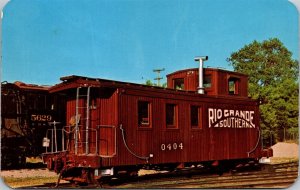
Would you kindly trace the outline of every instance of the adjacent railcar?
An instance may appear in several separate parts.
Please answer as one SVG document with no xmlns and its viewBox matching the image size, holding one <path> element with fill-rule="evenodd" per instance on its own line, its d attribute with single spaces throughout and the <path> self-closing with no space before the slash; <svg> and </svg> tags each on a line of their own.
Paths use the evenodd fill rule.
<svg viewBox="0 0 300 190">
<path fill-rule="evenodd" d="M 58 98 L 57 95 L 50 95 L 48 91 L 50 86 L 42 86 L 31 84 L 27 84 L 18 81 L 14 83 L 5 82 L 1 83 L 1 168 L 9 168 L 24 166 L 27 157 L 33 157 L 38 156 L 45 151 L 41 144 L 47 130 L 50 126 L 49 122 L 53 122 L 55 120 L 63 120 L 63 118 L 59 118 L 59 116 L 64 109 L 63 102 L 61 102 L 62 98 Z"/>
<path fill-rule="evenodd" d="M 168 88 L 164 88 L 79 76 L 71 76 L 60 78 L 63 82 L 50 88 L 50 93 L 63 93 L 67 97 L 66 110 L 66 125 L 59 130 L 54 128 L 48 131 L 48 136 L 44 139 L 49 142 L 47 152 L 43 154 L 43 159 L 49 169 L 57 172 L 65 180 L 85 182 L 89 183 L 103 176 L 118 176 L 125 172 L 130 175 L 136 174 L 139 169 L 144 167 L 154 169 L 167 169 L 171 170 L 176 168 L 200 164 L 207 166 L 220 164 L 231 165 L 248 162 L 257 163 L 262 156 L 272 156 L 272 149 L 263 150 L 260 141 L 259 110 L 257 101 L 247 98 L 247 76 L 239 73 L 216 69 L 204 69 L 203 81 L 204 94 L 197 93 L 199 78 L 198 69 L 190 69 L 178 71 L 167 75 Z M 56 138 L 57 134 L 61 134 L 61 138 Z"/>
</svg>

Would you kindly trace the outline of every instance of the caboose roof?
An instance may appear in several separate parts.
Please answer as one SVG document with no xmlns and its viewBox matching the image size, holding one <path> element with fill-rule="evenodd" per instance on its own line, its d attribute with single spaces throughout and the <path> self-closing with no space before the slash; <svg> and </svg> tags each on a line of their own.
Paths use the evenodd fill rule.
<svg viewBox="0 0 300 190">
<path fill-rule="evenodd" d="M 100 87 L 119 88 L 124 87 L 143 88 L 162 89 L 166 89 L 162 87 L 151 86 L 143 84 L 138 84 L 134 83 L 117 81 L 113 80 L 97 78 L 86 77 L 84 76 L 73 75 L 69 76 L 62 77 L 59 79 L 63 82 L 58 84 L 50 88 L 51 93 L 69 89 L 80 87 L 85 87 L 87 86 Z M 169 89 L 167 90 L 171 90 L 173 89 Z"/>
<path fill-rule="evenodd" d="M 143 84 L 138 84 L 134 83 L 117 81 L 105 79 L 97 78 L 93 78 L 82 76 L 72 75 L 70 76 L 61 77 L 62 83 L 55 85 L 49 89 L 50 93 L 60 92 L 63 91 L 77 88 L 78 87 L 88 87 L 86 86 L 109 88 L 121 88 L 141 90 L 154 91 L 161 93 L 175 93 L 185 95 L 189 94 L 191 95 L 208 96 L 204 94 L 198 94 L 197 92 L 193 91 L 175 90 L 177 89 L 166 88 L 154 86 L 151 86 Z"/>
<path fill-rule="evenodd" d="M 204 97 L 216 97 L 220 95 L 215 95 L 199 94 L 195 91 L 190 91 L 180 90 L 168 88 L 159 87 L 146 85 L 144 84 L 138 84 L 134 83 L 117 81 L 105 79 L 88 77 L 75 75 L 73 75 L 69 76 L 61 77 L 62 82 L 56 85 L 55 85 L 49 89 L 50 93 L 60 92 L 78 88 L 79 87 L 85 87 L 89 86 L 103 88 L 120 88 L 138 90 L 142 90 L 150 92 L 154 92 L 173 95 L 184 95 Z M 226 97 L 230 99 L 232 98 L 237 99 L 244 99 L 248 97 L 230 96 Z"/>
<path fill-rule="evenodd" d="M 224 72 L 237 75 L 244 76 L 248 76 L 248 75 L 241 73 L 240 73 L 233 71 L 229 71 L 224 69 L 218 68 L 204 68 L 204 71 L 211 71 L 220 72 Z M 176 71 L 172 73 L 165 75 L 168 77 L 172 75 L 176 75 L 177 74 L 186 72 L 190 71 L 194 71 L 198 72 L 198 69 L 200 68 L 188 68 L 190 69 L 185 69 Z"/>
<path fill-rule="evenodd" d="M 41 85 L 31 84 L 26 84 L 26 83 L 19 81 L 17 81 L 13 83 L 6 83 L 2 84 L 3 86 L 4 87 L 18 89 L 23 90 L 27 90 L 31 91 L 29 90 L 40 91 L 45 91 L 45 92 L 49 90 L 50 86 Z"/>
</svg>

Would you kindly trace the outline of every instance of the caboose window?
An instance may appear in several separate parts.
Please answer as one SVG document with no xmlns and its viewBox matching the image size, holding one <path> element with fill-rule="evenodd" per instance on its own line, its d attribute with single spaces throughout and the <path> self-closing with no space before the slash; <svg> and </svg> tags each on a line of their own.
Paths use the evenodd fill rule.
<svg viewBox="0 0 300 190">
<path fill-rule="evenodd" d="M 228 79 L 228 93 L 232 95 L 237 95 L 239 93 L 238 90 L 238 85 L 239 79 L 237 78 L 232 78 L 232 77 Z"/>
<path fill-rule="evenodd" d="M 212 83 L 211 82 L 211 75 L 206 75 L 204 78 L 203 84 L 204 88 L 211 88 Z"/>
<path fill-rule="evenodd" d="M 194 128 L 202 128 L 202 126 L 200 122 L 201 118 L 201 111 L 200 106 L 196 106 L 192 105 L 190 108 L 190 115 L 191 127 Z"/>
<path fill-rule="evenodd" d="M 184 90 L 184 79 L 182 78 L 176 78 L 178 79 L 174 79 L 174 89 L 180 90 Z"/>
<path fill-rule="evenodd" d="M 199 119 L 198 117 L 199 111 L 199 107 L 197 106 L 191 106 L 191 124 L 193 128 L 197 127 L 199 123 Z"/>
<path fill-rule="evenodd" d="M 144 127 L 150 127 L 150 103 L 146 101 L 139 101 L 138 104 L 138 122 L 139 126 Z"/>
<path fill-rule="evenodd" d="M 176 117 L 177 113 L 176 106 L 175 104 L 166 104 L 166 124 L 167 128 L 176 128 Z"/>
</svg>

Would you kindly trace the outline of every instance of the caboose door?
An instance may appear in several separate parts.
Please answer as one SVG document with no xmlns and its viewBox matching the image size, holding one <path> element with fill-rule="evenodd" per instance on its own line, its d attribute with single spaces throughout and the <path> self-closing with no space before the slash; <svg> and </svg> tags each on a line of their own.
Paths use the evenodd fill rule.
<svg viewBox="0 0 300 190">
<path fill-rule="evenodd" d="M 112 157 L 116 155 L 116 128 L 115 126 L 107 125 L 99 125 L 98 127 L 97 125 L 99 136 L 99 153 L 100 157 Z"/>
</svg>

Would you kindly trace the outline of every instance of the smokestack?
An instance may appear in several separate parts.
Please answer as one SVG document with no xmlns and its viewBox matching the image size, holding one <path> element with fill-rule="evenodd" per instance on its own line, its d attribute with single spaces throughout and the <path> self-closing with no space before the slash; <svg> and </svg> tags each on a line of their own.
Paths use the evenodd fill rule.
<svg viewBox="0 0 300 190">
<path fill-rule="evenodd" d="M 193 59 L 198 62 L 199 60 L 199 80 L 198 93 L 200 94 L 204 94 L 203 79 L 204 81 L 203 72 L 203 62 L 208 60 L 208 56 L 198 56 Z"/>
</svg>

